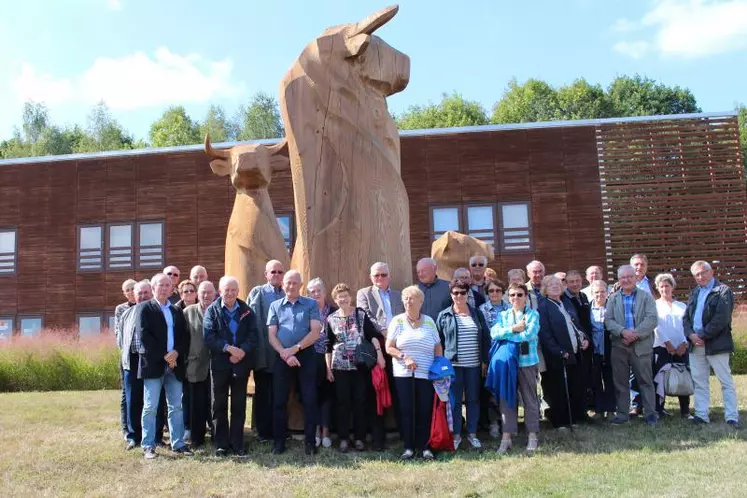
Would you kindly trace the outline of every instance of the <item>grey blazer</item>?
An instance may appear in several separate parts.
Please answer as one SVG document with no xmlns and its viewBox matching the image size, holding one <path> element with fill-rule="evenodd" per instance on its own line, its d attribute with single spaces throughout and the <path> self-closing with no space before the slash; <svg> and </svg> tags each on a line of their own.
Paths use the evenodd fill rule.
<svg viewBox="0 0 747 498">
<path fill-rule="evenodd" d="M 633 345 L 635 354 L 639 356 L 653 353 L 654 330 L 658 323 L 658 316 L 654 298 L 648 293 L 641 291 L 636 291 L 634 307 L 634 330 L 641 337 Z M 605 317 L 605 327 L 610 332 L 611 347 L 627 347 L 622 342 L 622 331 L 626 328 L 622 291 L 611 294 L 606 304 Z"/>
<path fill-rule="evenodd" d="M 356 300 L 357 306 L 361 308 L 369 314 L 380 332 L 386 335 L 387 324 L 386 321 L 386 313 L 382 301 L 379 288 L 375 286 L 371 286 L 360 289 L 357 293 Z M 390 300 L 392 317 L 405 312 L 402 301 L 401 292 L 390 288 Z"/>
</svg>

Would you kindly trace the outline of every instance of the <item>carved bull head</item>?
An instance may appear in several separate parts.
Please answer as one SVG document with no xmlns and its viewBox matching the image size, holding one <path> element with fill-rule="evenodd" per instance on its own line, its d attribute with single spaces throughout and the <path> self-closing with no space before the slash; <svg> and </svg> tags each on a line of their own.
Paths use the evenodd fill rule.
<svg viewBox="0 0 747 498">
<path fill-rule="evenodd" d="M 273 145 L 253 144 L 235 146 L 230 149 L 214 149 L 211 144 L 210 137 L 206 135 L 204 144 L 205 152 L 211 159 L 210 166 L 214 174 L 221 176 L 230 176 L 232 185 L 240 192 L 244 192 L 266 188 L 270 182 L 273 171 L 287 170 L 289 165 L 287 141 L 283 139 L 278 143 Z"/>
</svg>

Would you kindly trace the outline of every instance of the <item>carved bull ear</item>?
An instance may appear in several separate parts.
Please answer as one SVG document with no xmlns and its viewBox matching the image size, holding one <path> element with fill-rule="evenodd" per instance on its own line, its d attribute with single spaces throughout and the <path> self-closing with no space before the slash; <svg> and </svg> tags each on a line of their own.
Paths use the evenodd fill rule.
<svg viewBox="0 0 747 498">
<path fill-rule="evenodd" d="M 284 171 L 290 168 L 288 143 L 286 138 L 282 138 L 280 142 L 271 146 L 266 146 L 270 157 L 270 166 L 273 171 Z"/>
<path fill-rule="evenodd" d="M 398 11 L 399 5 L 392 5 L 376 12 L 370 15 L 363 20 L 357 23 L 355 27 L 349 35 L 350 38 L 360 34 L 364 34 L 371 35 L 377 29 L 385 24 L 395 16 Z"/>
<path fill-rule="evenodd" d="M 348 54 L 348 58 L 358 57 L 362 53 L 364 52 L 368 45 L 370 41 L 370 36 L 366 34 L 359 34 L 352 37 L 346 37 L 345 42 Z"/>
<path fill-rule="evenodd" d="M 231 173 L 230 154 L 230 150 L 219 150 L 213 149 L 211 143 L 209 135 L 205 135 L 204 148 L 206 154 L 213 159 L 210 163 L 210 166 L 213 173 L 219 176 L 226 176 Z"/>
</svg>

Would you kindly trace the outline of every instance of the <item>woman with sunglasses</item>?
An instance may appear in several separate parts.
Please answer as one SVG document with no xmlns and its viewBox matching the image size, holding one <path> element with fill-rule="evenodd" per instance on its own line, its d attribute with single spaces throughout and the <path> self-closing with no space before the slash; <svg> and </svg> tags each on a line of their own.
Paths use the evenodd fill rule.
<svg viewBox="0 0 747 498">
<path fill-rule="evenodd" d="M 535 451 L 538 447 L 539 417 L 539 400 L 537 394 L 537 385 L 539 358 L 538 353 L 539 314 L 527 305 L 528 290 L 524 283 L 513 283 L 509 285 L 508 292 L 511 308 L 500 313 L 497 321 L 490 330 L 491 339 L 502 341 L 506 340 L 520 343 L 519 352 L 519 368 L 517 378 L 517 387 L 524 405 L 524 417 L 528 436 L 527 451 Z M 503 434 L 498 453 L 505 453 L 512 447 L 512 435 L 518 433 L 518 406 L 510 407 L 502 399 L 500 405 L 503 427 Z"/>
<path fill-rule="evenodd" d="M 502 281 L 490 279 L 492 280 L 487 280 L 486 286 L 487 294 L 489 299 L 487 302 L 480 306 L 480 310 L 485 317 L 487 325 L 491 328 L 498 320 L 498 316 L 504 311 L 510 308 L 510 305 L 506 303 L 504 299 L 505 285 Z"/>
<path fill-rule="evenodd" d="M 184 280 L 178 284 L 178 292 L 181 299 L 176 303 L 176 307 L 183 311 L 188 306 L 197 303 L 197 290 L 195 284 L 190 280 Z"/>
<path fill-rule="evenodd" d="M 455 279 L 450 284 L 450 293 L 453 304 L 439 313 L 436 323 L 444 350 L 444 356 L 452 363 L 456 376 L 451 386 L 451 392 L 455 400 L 453 408 L 454 448 L 458 449 L 461 442 L 462 416 L 462 398 L 466 399 L 466 413 L 468 440 L 472 448 L 481 449 L 481 443 L 477 437 L 477 428 L 480 411 L 480 399 L 482 367 L 487 364 L 487 357 L 490 347 L 489 328 L 482 313 L 468 304 L 467 296 L 469 289 L 469 284 Z"/>
</svg>

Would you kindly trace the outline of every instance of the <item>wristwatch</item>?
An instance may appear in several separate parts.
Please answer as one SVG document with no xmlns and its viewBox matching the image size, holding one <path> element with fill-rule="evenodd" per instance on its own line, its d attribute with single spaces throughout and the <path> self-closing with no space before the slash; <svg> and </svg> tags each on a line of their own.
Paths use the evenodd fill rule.
<svg viewBox="0 0 747 498">
<path fill-rule="evenodd" d="M 400 352 L 399 359 L 403 361 L 405 360 L 406 356 L 404 352 Z"/>
</svg>

